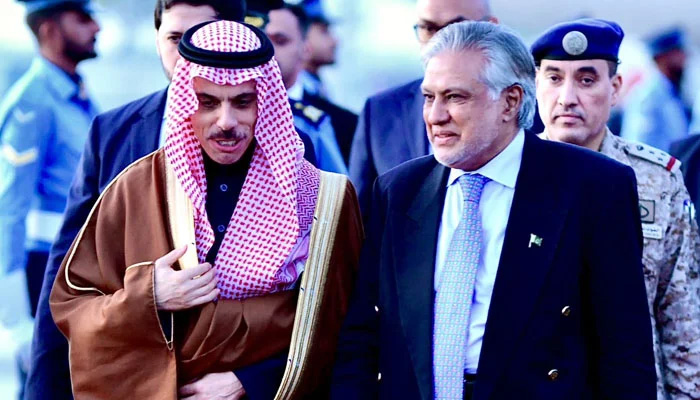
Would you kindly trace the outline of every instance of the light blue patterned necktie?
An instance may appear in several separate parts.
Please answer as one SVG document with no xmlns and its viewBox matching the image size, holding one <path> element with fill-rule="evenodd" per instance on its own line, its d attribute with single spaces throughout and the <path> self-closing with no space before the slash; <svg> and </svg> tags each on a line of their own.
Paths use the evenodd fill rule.
<svg viewBox="0 0 700 400">
<path fill-rule="evenodd" d="M 490 179 L 478 174 L 466 174 L 459 177 L 457 181 L 461 188 L 464 200 L 461 219 L 452 237 L 437 291 L 434 307 L 433 367 L 434 377 L 435 399 L 444 400 L 463 399 L 463 382 L 469 321 L 482 240 L 482 230 L 479 212 L 479 203 L 484 186 Z"/>
</svg>

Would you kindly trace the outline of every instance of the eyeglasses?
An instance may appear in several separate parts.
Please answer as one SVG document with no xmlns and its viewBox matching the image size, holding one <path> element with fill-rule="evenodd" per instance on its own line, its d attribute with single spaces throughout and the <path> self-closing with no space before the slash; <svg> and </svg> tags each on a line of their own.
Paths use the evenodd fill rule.
<svg viewBox="0 0 700 400">
<path fill-rule="evenodd" d="M 480 21 L 482 22 L 489 21 L 491 17 L 490 15 L 487 15 L 478 20 L 470 20 L 461 18 L 451 21 L 444 25 L 439 25 L 428 22 L 414 24 L 413 28 L 417 38 L 420 43 L 425 43 L 429 41 L 438 31 L 451 24 L 466 21 Z"/>
</svg>

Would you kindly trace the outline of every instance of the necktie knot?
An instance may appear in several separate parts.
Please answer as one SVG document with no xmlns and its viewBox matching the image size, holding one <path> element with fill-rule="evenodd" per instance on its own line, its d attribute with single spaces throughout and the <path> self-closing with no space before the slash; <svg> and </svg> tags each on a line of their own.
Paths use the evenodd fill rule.
<svg viewBox="0 0 700 400">
<path fill-rule="evenodd" d="M 478 174 L 464 174 L 457 179 L 459 183 L 463 194 L 464 202 L 470 202 L 479 203 L 483 189 L 485 185 L 490 179 L 482 175 Z"/>
</svg>

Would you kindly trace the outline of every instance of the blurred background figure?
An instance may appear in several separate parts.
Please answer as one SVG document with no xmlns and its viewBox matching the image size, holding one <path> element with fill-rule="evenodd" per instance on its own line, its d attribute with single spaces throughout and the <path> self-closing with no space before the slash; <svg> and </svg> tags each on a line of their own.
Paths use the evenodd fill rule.
<svg viewBox="0 0 700 400">
<path fill-rule="evenodd" d="M 21 381 L 26 375 L 31 327 L 30 318 L 34 316 L 50 246 L 58 232 L 72 177 L 78 163 L 91 120 L 98 111 L 90 98 L 77 68 L 82 61 L 96 57 L 95 43 L 100 27 L 92 17 L 89 0 L 26 0 L 26 22 L 38 43 L 38 50 L 28 71 L 4 94 L 0 108 L 0 294 L 0 325 L 15 332 L 19 350 L 18 359 Z"/>
<path fill-rule="evenodd" d="M 370 97 L 364 106 L 353 141 L 350 159 L 350 176 L 357 189 L 361 208 L 366 214 L 373 183 L 378 176 L 405 161 L 431 153 L 422 114 L 424 100 L 420 86 L 423 79 L 421 77 L 403 85 Z M 416 23 L 413 28 L 421 48 L 441 29 L 452 23 L 468 20 L 499 22 L 491 13 L 489 0 L 418 0 L 416 6 Z"/>
<path fill-rule="evenodd" d="M 358 115 L 342 107 L 330 100 L 328 91 L 320 76 L 320 69 L 325 66 L 333 66 L 336 62 L 336 50 L 339 42 L 331 29 L 332 22 L 325 12 L 321 0 L 305 0 L 300 3 L 303 7 L 308 18 L 309 26 L 307 31 L 306 40 L 308 51 L 308 55 L 303 69 L 298 76 L 298 80 L 303 88 L 303 99 L 311 105 L 320 109 L 329 115 L 331 120 L 344 161 L 348 166 L 352 141 L 357 124 Z"/>
<path fill-rule="evenodd" d="M 688 133 L 689 111 L 683 100 L 681 92 L 687 59 L 685 33 L 679 27 L 675 27 L 650 37 L 647 41 L 648 46 L 656 68 L 645 81 L 635 91 L 631 93 L 624 111 L 620 136 L 628 139 L 638 141 L 668 152 L 673 141 L 684 138 Z"/>
<path fill-rule="evenodd" d="M 331 22 L 325 13 L 323 7 L 321 0 L 305 0 L 300 3 L 304 8 L 309 19 L 309 26 L 307 34 L 307 42 L 309 49 L 309 54 L 308 58 L 304 64 L 304 68 L 300 74 L 299 79 L 302 83 L 304 91 L 312 95 L 320 95 L 324 97 L 329 96 L 321 80 L 319 73 L 320 68 L 335 64 L 336 60 L 336 48 L 338 43 L 337 39 L 331 30 Z"/>
<path fill-rule="evenodd" d="M 346 143 L 346 154 L 348 154 L 351 140 L 338 137 L 330 114 L 310 102 L 305 93 L 302 82 L 298 78 L 309 55 L 309 47 L 307 41 L 307 35 L 309 27 L 309 19 L 304 10 L 300 5 L 284 3 L 280 1 L 281 6 L 273 5 L 269 10 L 269 21 L 264 29 L 275 49 L 275 58 L 278 62 L 294 116 L 294 123 L 296 128 L 310 137 L 314 149 L 318 168 L 327 171 L 348 174 L 347 163 L 339 144 Z M 249 7 L 255 8 L 257 3 L 272 3 L 249 1 Z M 332 106 L 331 102 L 327 102 L 327 106 Z"/>
</svg>

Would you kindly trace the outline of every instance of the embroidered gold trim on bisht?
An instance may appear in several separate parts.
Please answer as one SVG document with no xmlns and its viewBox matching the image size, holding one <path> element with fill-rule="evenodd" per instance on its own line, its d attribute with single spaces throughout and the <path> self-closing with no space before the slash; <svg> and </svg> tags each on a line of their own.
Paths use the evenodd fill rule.
<svg viewBox="0 0 700 400">
<path fill-rule="evenodd" d="M 293 398 L 297 395 L 299 380 L 305 369 L 311 367 L 306 364 L 313 337 L 317 335 L 317 326 L 313 323 L 318 317 L 320 310 L 320 305 L 327 278 L 332 251 L 343 204 L 347 181 L 347 177 L 343 175 L 321 171 L 321 176 L 317 202 L 310 239 L 309 254 L 302 277 L 287 363 L 281 383 L 275 398 L 280 400 Z"/>
<path fill-rule="evenodd" d="M 171 232 L 172 242 L 175 250 L 186 244 L 188 245 L 186 253 L 179 259 L 180 269 L 195 267 L 199 264 L 196 247 L 195 226 L 193 206 L 190 199 L 176 178 L 175 172 L 170 164 L 164 159 L 166 175 L 166 197 L 169 225 Z"/>
</svg>

